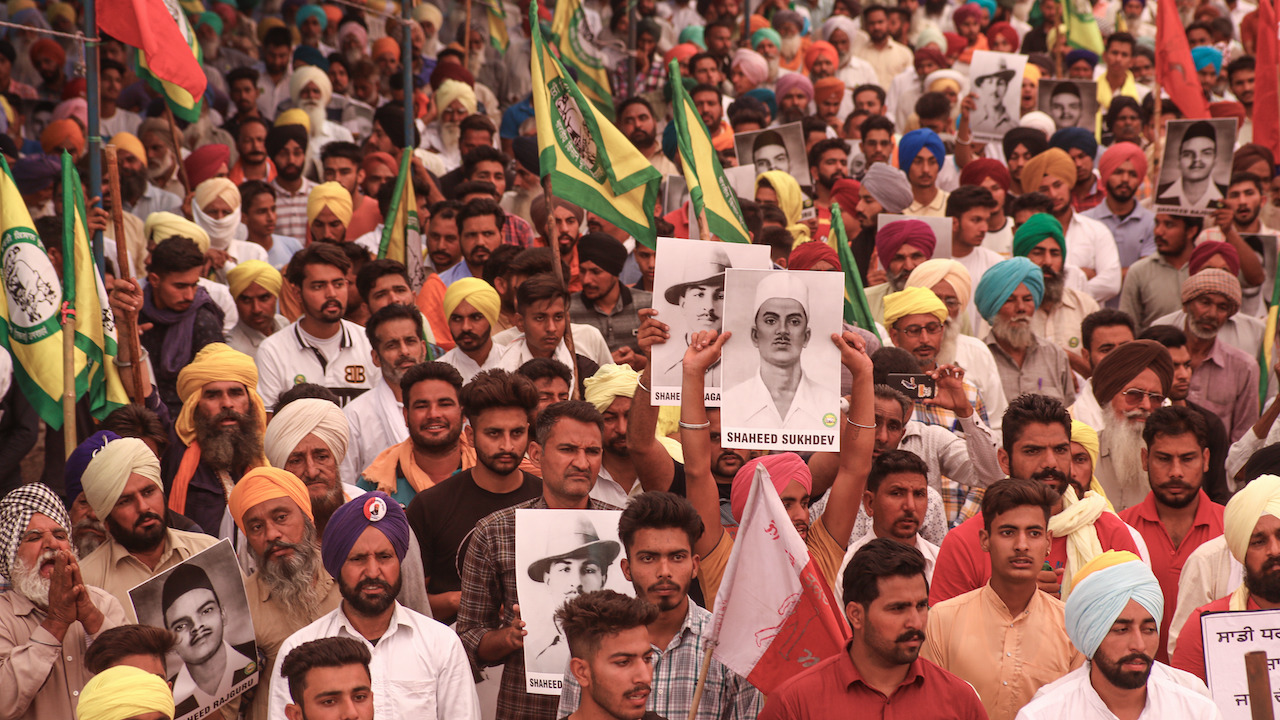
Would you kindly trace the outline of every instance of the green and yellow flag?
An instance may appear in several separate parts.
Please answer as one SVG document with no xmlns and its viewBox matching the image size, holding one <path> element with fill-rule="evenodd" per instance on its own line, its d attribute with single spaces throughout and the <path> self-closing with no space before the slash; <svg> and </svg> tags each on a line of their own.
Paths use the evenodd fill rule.
<svg viewBox="0 0 1280 720">
<path fill-rule="evenodd" d="M 529 6 L 533 45 L 531 72 L 541 171 L 542 176 L 550 176 L 554 194 L 586 209 L 624 230 L 647 247 L 656 247 L 655 206 L 661 175 L 630 141 L 591 103 L 550 50 L 537 19 L 537 4 L 535 0 Z M 570 0 L 561 0 L 561 5 L 577 3 Z"/>
<path fill-rule="evenodd" d="M 92 416 L 100 419 L 129 401 L 112 360 L 117 354 L 114 319 L 107 304 L 105 288 L 96 268 L 85 225 L 85 207 L 82 187 L 69 155 L 63 152 L 63 201 L 65 224 L 60 244 L 64 261 L 60 280 L 15 184 L 8 164 L 0 157 L 0 270 L 4 286 L 0 296 L 0 343 L 14 358 L 15 379 L 26 397 L 49 427 L 60 430 L 63 422 L 61 403 L 63 379 L 61 310 L 77 314 L 75 345 L 76 399 L 87 397 Z"/>
<path fill-rule="evenodd" d="M 1087 0 L 1062 0 L 1067 32 L 1067 43 L 1069 47 L 1088 50 L 1100 56 L 1104 51 L 1104 44 L 1102 35 L 1093 12 L 1093 5 Z"/>
<path fill-rule="evenodd" d="M 852 252 L 845 228 L 841 210 L 838 204 L 831 203 L 831 237 L 835 242 L 845 278 L 845 293 L 843 318 L 846 323 L 852 324 L 875 335 L 877 339 L 883 341 L 880 337 L 866 297 L 858 266 Z"/>
<path fill-rule="evenodd" d="M 377 259 L 390 259 L 402 263 L 408 271 L 411 287 L 416 296 L 426 279 L 427 274 L 423 259 L 424 247 L 410 167 L 411 153 L 403 152 L 398 176 L 391 200 L 387 221 L 384 226 Z"/>
<path fill-rule="evenodd" d="M 504 6 L 505 0 L 481 0 L 481 4 L 485 7 L 486 11 L 490 43 L 495 49 L 505 53 L 509 45 L 509 34 L 506 22 L 507 14 Z"/>
<path fill-rule="evenodd" d="M 1277 274 L 1273 287 L 1272 297 L 1266 320 L 1262 346 L 1259 353 L 1260 375 L 1260 407 L 1265 407 L 1267 399 L 1269 379 L 1273 371 L 1275 361 L 1274 352 L 1277 336 L 1278 315 L 1280 317 L 1280 274 Z"/>
<path fill-rule="evenodd" d="M 682 168 L 695 214 L 705 213 L 708 228 L 713 235 L 722 240 L 731 242 L 750 243 L 750 236 L 735 193 L 730 186 L 712 143 L 709 132 L 681 81 L 678 61 L 671 61 L 669 72 L 676 137 L 682 163 Z"/>
<path fill-rule="evenodd" d="M 609 78 L 611 69 L 608 65 L 607 56 L 596 42 L 581 0 L 558 0 L 554 9 L 551 31 L 564 65 L 572 67 L 576 70 L 581 91 L 611 121 L 614 117 L 615 112 Z M 531 27 L 539 27 L 536 13 L 530 12 Z"/>
</svg>

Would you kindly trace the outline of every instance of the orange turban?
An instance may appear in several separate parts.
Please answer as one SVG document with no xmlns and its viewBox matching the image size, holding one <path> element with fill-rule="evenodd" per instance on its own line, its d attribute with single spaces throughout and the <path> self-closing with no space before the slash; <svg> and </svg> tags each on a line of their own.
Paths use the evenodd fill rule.
<svg viewBox="0 0 1280 720">
<path fill-rule="evenodd" d="M 804 55 L 804 66 L 807 73 L 811 73 L 813 65 L 820 55 L 825 55 L 830 59 L 834 66 L 839 64 L 839 56 L 835 47 L 827 41 L 815 41 L 810 44 Z"/>
<path fill-rule="evenodd" d="M 281 469 L 269 467 L 258 467 L 248 472 L 233 488 L 228 498 L 228 509 L 240 530 L 244 532 L 243 517 L 246 512 L 258 504 L 277 498 L 287 498 L 293 500 L 307 517 L 315 522 L 307 487 L 293 474 Z"/>
<path fill-rule="evenodd" d="M 841 95 L 845 90 L 845 86 L 843 81 L 836 77 L 825 77 L 814 83 L 814 94 L 815 102 L 819 102 L 834 95 Z"/>
<path fill-rule="evenodd" d="M 401 48 L 399 43 L 393 38 L 389 36 L 384 36 L 373 43 L 371 55 L 375 60 L 384 55 L 392 55 L 399 59 L 401 52 Z"/>
<path fill-rule="evenodd" d="M 86 145 L 85 137 L 80 125 L 70 117 L 50 122 L 40 136 L 41 147 L 46 154 L 53 154 L 65 147 L 77 158 L 84 153 Z"/>
</svg>

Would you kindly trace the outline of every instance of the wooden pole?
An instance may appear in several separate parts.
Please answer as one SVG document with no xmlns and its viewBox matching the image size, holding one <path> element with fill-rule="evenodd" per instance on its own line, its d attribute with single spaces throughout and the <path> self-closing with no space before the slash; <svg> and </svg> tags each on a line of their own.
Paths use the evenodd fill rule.
<svg viewBox="0 0 1280 720">
<path fill-rule="evenodd" d="M 696 219 L 699 232 L 700 240 L 705 241 L 711 241 L 715 239 L 710 232 L 708 223 L 706 218 L 705 209 L 701 212 L 697 213 Z"/>
<path fill-rule="evenodd" d="M 76 402 L 75 349 L 76 317 L 73 310 L 68 310 L 64 299 L 63 309 L 64 315 L 62 327 L 63 347 L 63 394 L 62 398 L 64 457 L 69 457 L 78 445 L 78 439 L 75 409 Z"/>
<path fill-rule="evenodd" d="M 109 144 L 104 147 L 107 163 L 108 187 L 111 199 L 111 210 L 117 255 L 116 276 L 121 279 L 131 279 L 132 275 L 129 254 L 125 237 L 117 152 L 117 147 Z M 128 327 L 124 327 L 125 340 L 133 363 L 141 362 L 140 340 L 136 323 L 128 323 Z M 132 379 L 133 403 L 140 406 L 145 405 L 146 392 L 143 387 L 141 375 L 136 369 L 131 373 Z"/>
<path fill-rule="evenodd" d="M 552 249 L 554 258 L 553 267 L 555 275 L 565 292 L 569 294 L 568 280 L 565 276 L 562 264 L 562 251 L 555 231 L 554 204 L 550 178 L 545 178 L 544 197 L 548 214 L 547 226 L 546 230 L 549 243 Z M 570 389 L 572 399 L 581 399 L 578 389 L 581 379 L 576 364 L 576 352 L 573 340 L 572 327 L 566 303 L 566 326 L 564 336 L 564 341 L 569 352 L 572 365 L 570 369 L 575 380 Z"/>
<path fill-rule="evenodd" d="M 464 35 L 465 39 L 464 46 L 464 67 L 470 69 L 471 42 L 470 37 L 472 17 L 472 0 L 465 0 L 465 31 Z M 502 2 L 502 0 L 490 0 L 493 2 Z M 443 112 L 444 108 L 438 108 L 439 112 Z M 537 32 L 537 27 L 533 29 Z"/>
<path fill-rule="evenodd" d="M 705 650 L 696 684 L 691 706 L 688 716 L 688 720 L 696 720 L 697 712 L 705 687 L 705 683 L 708 675 L 713 653 L 717 643 L 713 641 L 709 641 L 706 650 Z"/>
<path fill-rule="evenodd" d="M 171 131 L 172 150 L 174 155 L 177 173 L 184 190 L 184 204 L 186 200 L 186 195 L 189 195 L 192 189 L 189 182 L 182 156 L 180 150 L 182 144 L 180 134 L 174 117 L 171 110 L 166 101 L 164 104 L 164 112 Z"/>
<path fill-rule="evenodd" d="M 1250 713 L 1252 720 L 1274 720 L 1273 706 L 1267 655 L 1266 651 L 1252 651 L 1245 653 L 1246 676 L 1248 685 Z"/>
</svg>

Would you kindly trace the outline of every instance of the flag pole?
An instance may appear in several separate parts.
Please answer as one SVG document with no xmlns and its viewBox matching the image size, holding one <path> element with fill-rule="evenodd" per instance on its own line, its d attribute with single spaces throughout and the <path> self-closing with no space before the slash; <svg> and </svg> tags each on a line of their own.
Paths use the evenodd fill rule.
<svg viewBox="0 0 1280 720">
<path fill-rule="evenodd" d="M 412 12 L 412 0 L 403 0 L 401 7 L 402 11 L 402 72 L 405 115 L 404 130 L 404 148 L 411 151 L 414 144 L 415 119 L 411 32 Z M 469 50 L 470 4 L 470 0 L 467 0 L 468 16 L 468 31 L 466 46 Z M 442 112 L 444 108 L 436 108 Z M 412 182 L 410 177 L 406 182 Z"/>
<path fill-rule="evenodd" d="M 107 144 L 104 149 L 106 155 L 108 184 L 111 200 L 111 210 L 117 255 L 116 277 L 122 279 L 131 279 L 132 274 L 128 249 L 125 236 L 118 166 L 117 149 L 114 145 Z M 128 327 L 123 328 L 128 349 L 133 362 L 140 362 L 141 356 L 140 343 L 136 323 L 128 323 Z M 140 406 L 145 404 L 146 393 L 143 387 L 141 375 L 136 369 L 132 374 L 133 403 Z"/>
<path fill-rule="evenodd" d="M 77 426 L 75 413 L 76 395 L 75 360 L 75 344 L 76 322 L 75 311 L 64 298 L 62 310 L 63 314 L 62 332 L 63 344 L 63 394 L 62 401 L 64 458 L 70 456 L 77 446 Z"/>
<path fill-rule="evenodd" d="M 101 156 L 99 150 L 102 144 L 100 133 L 100 78 L 99 45 L 95 0 L 90 0 L 83 4 L 85 29 L 84 48 L 86 63 L 86 75 L 88 154 L 89 152 L 89 197 L 102 197 L 102 175 Z M 90 240 L 95 262 L 100 273 L 105 274 L 104 241 L 102 230 L 95 230 Z"/>
<path fill-rule="evenodd" d="M 464 67 L 469 68 L 470 64 L 471 47 L 470 36 L 472 17 L 472 0 L 465 0 L 465 13 L 464 52 Z M 494 0 L 500 2 L 503 0 Z"/>
<path fill-rule="evenodd" d="M 547 235 L 554 257 L 553 267 L 556 278 L 567 295 L 569 290 L 562 264 L 562 251 L 555 232 L 554 204 L 551 184 L 551 180 L 548 176 L 544 181 L 544 198 L 547 209 Z M 572 327 L 566 307 L 566 326 L 564 336 L 564 341 L 569 352 L 571 361 L 573 365 L 570 369 L 574 378 L 580 381 L 576 360 L 576 352 L 572 335 Z M 578 390 L 579 382 L 574 382 L 570 390 L 572 399 L 581 399 Z"/>
<path fill-rule="evenodd" d="M 180 151 L 181 145 L 180 134 L 173 113 L 166 100 L 164 104 L 165 117 L 169 125 L 172 148 L 174 154 L 177 174 L 184 189 L 184 195 L 183 200 L 185 205 L 186 197 L 192 191 Z"/>
<path fill-rule="evenodd" d="M 713 653 L 717 645 L 715 640 L 709 641 L 702 660 L 689 713 L 687 720 L 696 720 L 696 716 L 705 687 L 706 680 L 708 676 Z"/>
</svg>

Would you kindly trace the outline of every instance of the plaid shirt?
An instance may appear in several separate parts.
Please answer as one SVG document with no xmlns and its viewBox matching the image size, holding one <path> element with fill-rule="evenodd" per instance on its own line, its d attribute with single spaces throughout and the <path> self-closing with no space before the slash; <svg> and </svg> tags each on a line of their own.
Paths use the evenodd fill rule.
<svg viewBox="0 0 1280 720">
<path fill-rule="evenodd" d="M 508 212 L 503 228 L 503 244 L 515 246 L 521 248 L 527 248 L 532 247 L 535 235 L 530 224 L 522 218 Z"/>
<path fill-rule="evenodd" d="M 652 690 L 646 705 L 648 710 L 662 717 L 684 720 L 692 706 L 694 693 L 712 622 L 712 613 L 690 601 L 684 624 L 664 650 L 652 645 L 655 654 L 653 666 Z M 743 678 L 713 658 L 695 720 L 754 720 L 763 706 L 761 694 Z M 556 717 L 567 717 L 578 709 L 581 698 L 581 689 L 572 674 L 566 676 Z"/>
<path fill-rule="evenodd" d="M 1093 185 L 1092 192 L 1082 197 L 1078 197 L 1072 194 L 1072 203 L 1074 211 L 1081 213 L 1094 208 L 1101 204 L 1105 198 L 1106 194 L 1101 182 L 1099 182 L 1095 176 L 1092 181 Z"/>
<path fill-rule="evenodd" d="M 953 432 L 964 433 L 959 420 L 953 411 L 934 405 L 926 405 L 917 400 L 913 414 L 912 419 L 927 425 L 937 425 Z M 962 380 L 966 395 L 976 414 L 989 426 L 986 407 L 976 387 L 968 382 Z"/>
<path fill-rule="evenodd" d="M 660 91 L 666 82 L 666 67 L 662 60 L 662 56 L 656 54 L 647 69 L 640 69 L 632 82 L 628 82 L 629 66 L 629 60 L 625 59 L 618 65 L 611 79 L 615 88 L 614 99 L 618 101 L 636 95 Z"/>
<path fill-rule="evenodd" d="M 985 488 L 969 487 L 957 483 L 946 477 L 942 477 L 942 492 L 943 504 L 949 526 L 952 530 L 974 516 L 980 511 Z"/>
<path fill-rule="evenodd" d="M 511 607 L 519 602 L 515 568 L 515 514 L 518 509 L 547 509 L 545 498 L 540 497 L 491 514 L 475 526 L 463 563 L 460 607 L 455 626 L 468 656 L 476 667 L 505 664 L 497 702 L 497 717 L 503 720 L 555 720 L 559 697 L 526 693 L 524 652 L 516 651 L 498 662 L 486 663 L 477 656 L 478 647 L 485 634 L 509 625 L 513 618 Z M 616 510 L 620 508 L 593 500 L 588 500 L 588 510 Z"/>
<path fill-rule="evenodd" d="M 307 206 L 309 194 L 317 184 L 303 177 L 298 193 L 291 193 L 273 181 L 271 185 L 277 195 L 277 221 L 275 233 L 296 238 L 305 242 L 307 237 Z"/>
</svg>

